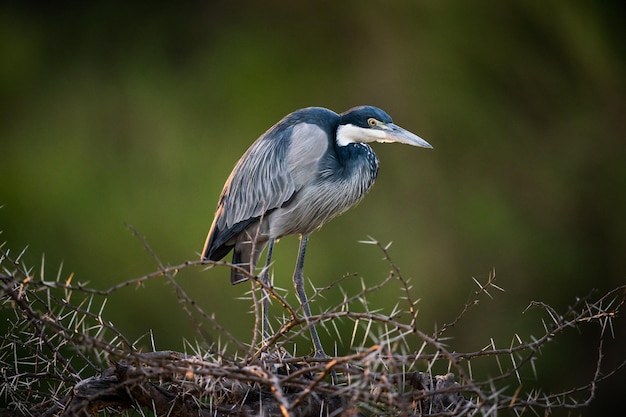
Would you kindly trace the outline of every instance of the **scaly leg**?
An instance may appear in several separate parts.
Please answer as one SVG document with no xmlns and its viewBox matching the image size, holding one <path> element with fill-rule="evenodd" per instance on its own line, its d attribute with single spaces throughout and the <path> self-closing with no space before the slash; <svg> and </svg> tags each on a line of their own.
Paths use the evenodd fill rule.
<svg viewBox="0 0 626 417">
<path fill-rule="evenodd" d="M 293 279 L 298 298 L 302 306 L 307 322 L 311 316 L 311 311 L 305 291 L 303 273 L 304 258 L 308 241 L 308 235 L 301 235 L 299 253 Z M 326 358 L 329 356 L 325 354 L 316 329 L 314 325 L 310 325 L 310 330 L 315 351 L 315 357 L 320 358 Z"/>
<path fill-rule="evenodd" d="M 298 298 L 302 306 L 307 322 L 310 320 L 311 314 L 309 303 L 305 292 L 304 283 L 303 272 L 304 258 L 308 241 L 308 235 L 301 235 L 300 247 L 296 267 L 293 278 Z M 309 325 L 315 352 L 313 357 L 323 359 L 329 357 L 324 351 L 314 324 Z M 338 381 L 335 369 L 331 370 L 332 383 L 336 385 Z"/>
</svg>

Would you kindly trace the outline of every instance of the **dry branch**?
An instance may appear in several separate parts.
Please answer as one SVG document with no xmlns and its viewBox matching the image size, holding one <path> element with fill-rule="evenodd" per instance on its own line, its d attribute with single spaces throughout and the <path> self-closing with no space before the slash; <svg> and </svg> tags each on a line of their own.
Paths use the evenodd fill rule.
<svg viewBox="0 0 626 417">
<path fill-rule="evenodd" d="M 21 263 L 21 254 L 14 258 L 3 247 L 0 253 L 0 311 L 8 326 L 0 341 L 0 398 L 5 404 L 0 416 L 94 415 L 106 410 L 129 415 L 134 410 L 146 415 L 194 416 L 262 415 L 266 416 L 375 415 L 429 416 L 442 415 L 496 415 L 500 409 L 512 410 L 518 415 L 584 407 L 594 398 L 599 384 L 616 370 L 603 368 L 603 339 L 616 336 L 611 322 L 624 305 L 626 285 L 597 298 L 590 296 L 579 299 L 562 313 L 539 301 L 528 306 L 545 312 L 544 332 L 525 341 L 517 334 L 508 348 L 498 348 L 492 340 L 485 348 L 470 352 L 455 352 L 445 338 L 450 329 L 461 324 L 467 311 L 492 290 L 498 290 L 493 272 L 479 287 L 454 320 L 429 333 L 416 328 L 417 302 L 411 297 L 410 284 L 390 258 L 387 246 L 379 245 L 392 268 L 390 274 L 380 282 L 345 296 L 343 302 L 306 322 L 273 287 L 263 287 L 285 307 L 286 317 L 267 345 L 260 347 L 236 339 L 186 293 L 176 280 L 176 274 L 184 269 L 225 265 L 221 263 L 186 262 L 174 267 L 164 267 L 152 251 L 160 270 L 145 276 L 124 282 L 106 290 L 97 290 L 68 279 L 45 280 L 43 269 L 39 277 Z M 172 283 L 179 301 L 191 319 L 210 324 L 215 332 L 228 340 L 234 353 L 214 349 L 208 344 L 190 354 L 141 351 L 104 318 L 105 299 L 129 285 L 163 277 Z M 537 360 L 539 352 L 567 330 L 590 325 L 601 326 L 595 372 L 583 386 L 564 387 L 559 393 L 544 393 L 538 387 L 522 385 L 520 375 Z M 352 354 L 323 360 L 288 355 L 285 349 L 313 323 L 332 326 L 340 322 L 353 324 Z M 399 285 L 405 304 L 386 314 L 369 310 L 367 298 L 380 289 L 395 282 Z M 475 360 L 497 362 L 500 374 L 483 379 L 474 376 Z M 330 383 L 329 373 L 336 372 L 341 377 L 337 386 Z M 435 375 L 434 369 L 447 368 L 445 375 Z M 264 286 L 254 276 L 256 289 Z M 338 282 L 317 294 L 336 288 Z"/>
</svg>

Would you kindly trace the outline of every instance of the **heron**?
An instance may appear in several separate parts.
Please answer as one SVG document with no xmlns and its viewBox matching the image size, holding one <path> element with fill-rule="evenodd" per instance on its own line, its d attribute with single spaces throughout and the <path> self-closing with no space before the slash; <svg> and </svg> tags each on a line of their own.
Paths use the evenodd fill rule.
<svg viewBox="0 0 626 417">
<path fill-rule="evenodd" d="M 433 148 L 425 140 L 393 123 L 391 117 L 381 109 L 371 106 L 358 106 L 339 114 L 326 108 L 310 107 L 294 111 L 283 118 L 258 138 L 239 159 L 227 180 L 219 197 L 216 212 L 201 254 L 201 260 L 219 261 L 233 249 L 232 264 L 250 272 L 249 276 L 235 268 L 231 269 L 231 284 L 239 284 L 253 276 L 261 254 L 267 246 L 265 265 L 258 279 L 269 289 L 269 269 L 275 242 L 282 237 L 289 235 L 300 235 L 300 245 L 293 278 L 295 290 L 307 323 L 312 316 L 304 285 L 303 270 L 305 254 L 310 234 L 331 219 L 339 215 L 361 201 L 376 179 L 379 166 L 378 158 L 368 143 L 376 142 L 387 143 L 397 142 L 424 148 Z M 265 342 L 269 338 L 268 303 L 269 295 L 263 290 L 261 331 Z M 309 324 L 315 358 L 327 358 L 314 324 Z"/>
</svg>

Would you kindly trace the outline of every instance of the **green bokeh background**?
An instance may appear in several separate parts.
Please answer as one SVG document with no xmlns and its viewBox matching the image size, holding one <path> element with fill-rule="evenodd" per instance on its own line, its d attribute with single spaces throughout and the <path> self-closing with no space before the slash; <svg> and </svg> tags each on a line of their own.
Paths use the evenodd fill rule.
<svg viewBox="0 0 626 417">
<path fill-rule="evenodd" d="M 135 226 L 166 265 L 197 258 L 211 221 L 219 192 L 234 163 L 256 137 L 287 113 L 313 104 L 341 111 L 366 103 L 384 108 L 398 124 L 427 139 L 435 148 L 429 151 L 398 145 L 374 145 L 381 162 L 379 178 L 367 198 L 357 207 L 312 236 L 304 273 L 320 287 L 348 273 L 358 273 L 367 282 L 379 282 L 391 269 L 374 246 L 356 243 L 370 235 L 384 243 L 394 241 L 389 251 L 405 276 L 412 278 L 412 297 L 420 299 L 420 326 L 426 331 L 453 319 L 475 287 L 471 277 L 484 281 L 493 267 L 505 292 L 484 303 L 454 330 L 454 349 L 480 350 L 492 336 L 498 345 L 508 346 L 515 332 L 525 337 L 541 332 L 539 314 L 521 314 L 531 300 L 545 301 L 561 310 L 592 289 L 609 290 L 626 282 L 626 77 L 624 9 L 622 2 L 554 1 L 408 1 L 206 2 L 132 4 L 124 2 L 13 2 L 0 5 L 0 205 L 1 238 L 16 252 L 27 246 L 26 263 L 39 266 L 43 254 L 50 279 L 63 263 L 63 273 L 99 289 L 158 269 L 154 261 L 123 223 Z M 153 330 L 157 349 L 182 349 L 182 340 L 196 337 L 165 279 L 120 291 L 110 298 L 104 315 L 132 340 Z M 248 287 L 229 285 L 227 269 L 204 271 L 195 268 L 177 275 L 182 286 L 238 338 L 249 341 L 252 324 L 249 301 L 240 299 Z M 587 330 L 557 344 L 539 365 L 540 383 L 548 389 L 589 379 L 595 363 L 597 333 Z M 276 284 L 289 290 L 298 238 L 284 238 L 275 250 Z M 608 411 L 626 392 L 616 378 L 602 386 L 591 412 Z M 615 323 L 617 339 L 607 345 L 607 366 L 625 357 L 624 319 Z M 396 285 L 376 295 L 374 305 L 389 311 L 402 295 Z M 315 312 L 342 299 L 338 289 L 312 305 Z M 360 286 L 356 278 L 343 284 L 352 293 Z M 323 342 L 332 346 L 332 338 L 325 334 Z"/>
</svg>

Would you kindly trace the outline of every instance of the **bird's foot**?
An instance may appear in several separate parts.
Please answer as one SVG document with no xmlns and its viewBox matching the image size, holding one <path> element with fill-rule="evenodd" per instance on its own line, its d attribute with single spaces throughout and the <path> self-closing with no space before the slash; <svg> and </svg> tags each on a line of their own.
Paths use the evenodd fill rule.
<svg viewBox="0 0 626 417">
<path fill-rule="evenodd" d="M 316 359 L 330 359 L 331 357 L 324 352 L 326 351 L 320 350 L 316 350 L 314 353 L 313 358 Z"/>
<path fill-rule="evenodd" d="M 313 356 L 314 359 L 323 360 L 333 359 L 332 358 L 332 357 L 328 355 L 322 350 L 316 350 Z M 336 371 L 332 368 L 330 368 L 330 373 L 333 385 L 337 385 L 338 383 L 338 379 Z"/>
</svg>

